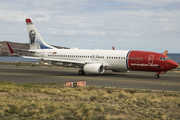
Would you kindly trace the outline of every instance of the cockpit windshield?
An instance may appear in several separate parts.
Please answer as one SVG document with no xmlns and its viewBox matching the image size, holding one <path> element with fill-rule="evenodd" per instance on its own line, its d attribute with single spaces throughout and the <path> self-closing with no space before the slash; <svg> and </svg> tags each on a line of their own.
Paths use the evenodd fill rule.
<svg viewBox="0 0 180 120">
<path fill-rule="evenodd" d="M 171 60 L 169 57 L 165 58 L 163 57 L 158 58 L 161 60 Z"/>
</svg>

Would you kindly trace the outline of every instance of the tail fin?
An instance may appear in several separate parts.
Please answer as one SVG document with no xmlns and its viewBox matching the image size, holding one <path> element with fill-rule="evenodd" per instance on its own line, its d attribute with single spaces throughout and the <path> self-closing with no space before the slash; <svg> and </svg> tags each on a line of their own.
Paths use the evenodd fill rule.
<svg viewBox="0 0 180 120">
<path fill-rule="evenodd" d="M 165 50 L 163 54 L 167 56 L 168 52 L 168 50 Z"/>
<path fill-rule="evenodd" d="M 30 47 L 31 50 L 40 49 L 58 49 L 45 43 L 41 36 L 36 28 L 33 24 L 30 18 L 27 18 L 26 21 L 27 29 L 29 37 L 29 41 Z"/>
</svg>

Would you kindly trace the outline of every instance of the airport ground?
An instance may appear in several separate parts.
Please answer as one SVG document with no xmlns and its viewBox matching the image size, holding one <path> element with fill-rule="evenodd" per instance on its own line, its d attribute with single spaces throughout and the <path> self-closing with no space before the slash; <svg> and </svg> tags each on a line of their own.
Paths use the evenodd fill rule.
<svg viewBox="0 0 180 120">
<path fill-rule="evenodd" d="M 128 89 L 99 87 L 88 86 L 84 87 L 67 88 L 60 84 L 48 83 L 21 84 L 14 84 L 10 82 L 0 81 L 0 119 L 5 120 L 17 120 L 21 119 L 26 120 L 74 120 L 136 120 L 180 120 L 180 92 L 153 91 Z"/>
<path fill-rule="evenodd" d="M 34 64 L 29 64 L 29 66 L 20 66 L 23 64 L 9 65 L 4 65 L 0 64 L 0 104 L 1 108 L 0 113 L 0 119 L 22 119 L 26 120 L 35 119 L 60 119 L 64 120 L 75 119 L 105 119 L 109 120 L 124 119 L 141 119 L 154 120 L 180 119 L 180 100 L 179 102 L 180 92 L 166 92 L 169 91 L 180 91 L 180 73 L 177 71 L 170 71 L 165 74 L 162 74 L 159 79 L 154 79 L 154 73 L 144 72 L 138 72 L 132 71 L 128 73 L 115 73 L 107 70 L 103 75 L 91 75 L 79 76 L 77 73 L 78 69 L 72 68 L 62 68 L 51 66 L 41 66 Z M 82 81 L 82 80 L 87 82 L 88 87 L 67 88 L 62 85 L 67 81 Z M 130 89 L 120 89 L 123 88 L 134 88 L 139 90 Z M 15 83 L 15 85 L 11 83 L 3 81 L 9 81 Z M 94 86 L 104 86 L 102 87 L 92 87 Z M 36 83 L 34 84 L 26 84 L 28 83 Z M 141 89 L 149 89 L 147 90 L 140 90 Z M 163 90 L 161 91 L 155 91 L 157 90 Z"/>
<path fill-rule="evenodd" d="M 107 71 L 104 74 L 100 75 L 89 75 L 81 76 L 77 75 L 78 69 L 74 68 L 63 68 L 47 66 L 24 66 L 6 65 L 2 65 L 1 63 L 0 68 L 0 80 L 3 81 L 8 81 L 12 82 L 16 84 L 37 83 L 50 83 L 65 84 L 66 81 L 85 81 L 87 82 L 87 86 L 93 86 L 114 87 L 126 88 L 141 89 L 153 90 L 172 91 L 180 91 L 180 72 L 178 71 L 170 71 L 165 74 L 160 74 L 160 78 L 159 79 L 155 79 L 154 77 L 155 73 L 153 72 L 141 72 L 131 71 L 127 73 L 122 73 Z"/>
</svg>

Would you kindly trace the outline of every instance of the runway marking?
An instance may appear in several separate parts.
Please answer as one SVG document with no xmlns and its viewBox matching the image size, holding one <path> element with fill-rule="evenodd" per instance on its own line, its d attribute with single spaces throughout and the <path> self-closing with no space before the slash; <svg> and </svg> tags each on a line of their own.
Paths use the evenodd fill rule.
<svg viewBox="0 0 180 120">
<path fill-rule="evenodd" d="M 13 68 L 12 67 L 4 68 L 2 69 L 20 69 L 24 70 L 23 69 L 27 70 L 27 68 L 30 68 L 31 70 L 44 70 L 49 71 L 50 69 L 54 69 L 50 71 L 77 71 L 80 69 L 72 68 L 52 68 L 54 67 L 50 68 L 46 67 L 36 68 L 34 69 L 34 67 L 30 67 L 22 68 L 14 67 L 13 65 Z M 142 72 L 142 75 L 155 75 L 153 73 L 155 72 L 149 72 L 151 73 L 146 72 Z M 108 71 L 104 73 L 122 74 L 126 74 L 126 73 L 123 73 L 119 72 L 121 73 Z M 168 76 L 179 76 L 180 78 L 180 75 L 173 75 L 161 74 L 159 75 Z M 135 76 L 138 72 L 139 74 L 139 70 L 137 73 L 134 71 L 127 73 L 128 74 L 135 74 Z"/>
<path fill-rule="evenodd" d="M 42 75 L 28 74 L 24 74 L 10 73 L 0 73 L 2 75 L 10 75 L 19 76 L 17 75 L 22 76 L 32 76 L 47 77 L 51 77 L 64 78 L 79 79 L 94 79 L 92 78 L 86 78 L 82 76 L 83 77 L 75 77 L 61 76 L 50 76 Z M 96 80 L 100 80 L 113 81 L 117 81 L 121 82 L 119 81 L 124 82 L 122 81 L 128 82 L 143 83 L 147 83 L 162 84 L 162 85 L 165 84 L 170 84 L 174 85 L 172 84 L 179 85 L 180 85 L 180 83 L 172 83 L 162 82 L 158 82 L 144 81 L 140 81 L 126 80 L 121 80 L 107 79 L 96 78 Z"/>
<path fill-rule="evenodd" d="M 44 67 L 40 68 L 36 68 L 34 69 L 33 67 L 19 68 L 14 67 L 12 68 L 0 68 L 3 69 L 11 69 L 16 70 L 14 69 L 22 70 L 44 70 L 49 71 L 51 69 L 51 71 L 78 71 L 80 69 L 70 68 L 66 69 L 68 68 L 51 68 L 46 67 L 42 68 Z M 29 68 L 30 68 L 31 69 L 29 69 Z M 62 70 L 62 69 L 63 69 L 64 70 Z"/>
<path fill-rule="evenodd" d="M 48 70 L 51 69 L 52 70 L 53 69 L 54 71 L 71 71 L 72 69 L 74 69 L 73 71 L 79 70 L 75 68 L 56 68 L 56 67 L 53 68 L 53 67 L 24 67 L 24 68 L 18 68 L 18 67 L 14 67 L 14 66 L 13 67 L 7 67 L 7 68 L 5 68 L 4 67 L 2 68 L 0 67 L 1 69 L 22 69 L 22 70 L 29 70 L 29 68 L 30 68 L 30 70 Z M 63 70 L 60 70 L 63 69 Z M 75 70 L 76 69 L 76 70 Z"/>
</svg>

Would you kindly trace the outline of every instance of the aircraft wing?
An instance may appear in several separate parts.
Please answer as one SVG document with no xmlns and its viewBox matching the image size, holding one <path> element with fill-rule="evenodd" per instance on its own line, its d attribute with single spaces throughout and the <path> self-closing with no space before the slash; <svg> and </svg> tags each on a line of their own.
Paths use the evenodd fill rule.
<svg viewBox="0 0 180 120">
<path fill-rule="evenodd" d="M 79 61 L 75 61 L 71 60 L 73 61 L 69 60 L 56 59 L 48 58 L 34 57 L 27 56 L 23 56 L 23 58 L 27 58 L 40 60 L 45 61 L 58 62 L 68 63 L 79 64 L 84 65 L 85 63 L 86 62 Z"/>
<path fill-rule="evenodd" d="M 8 42 L 7 41 L 7 45 L 10 51 L 12 56 L 18 56 L 12 48 Z"/>
</svg>

